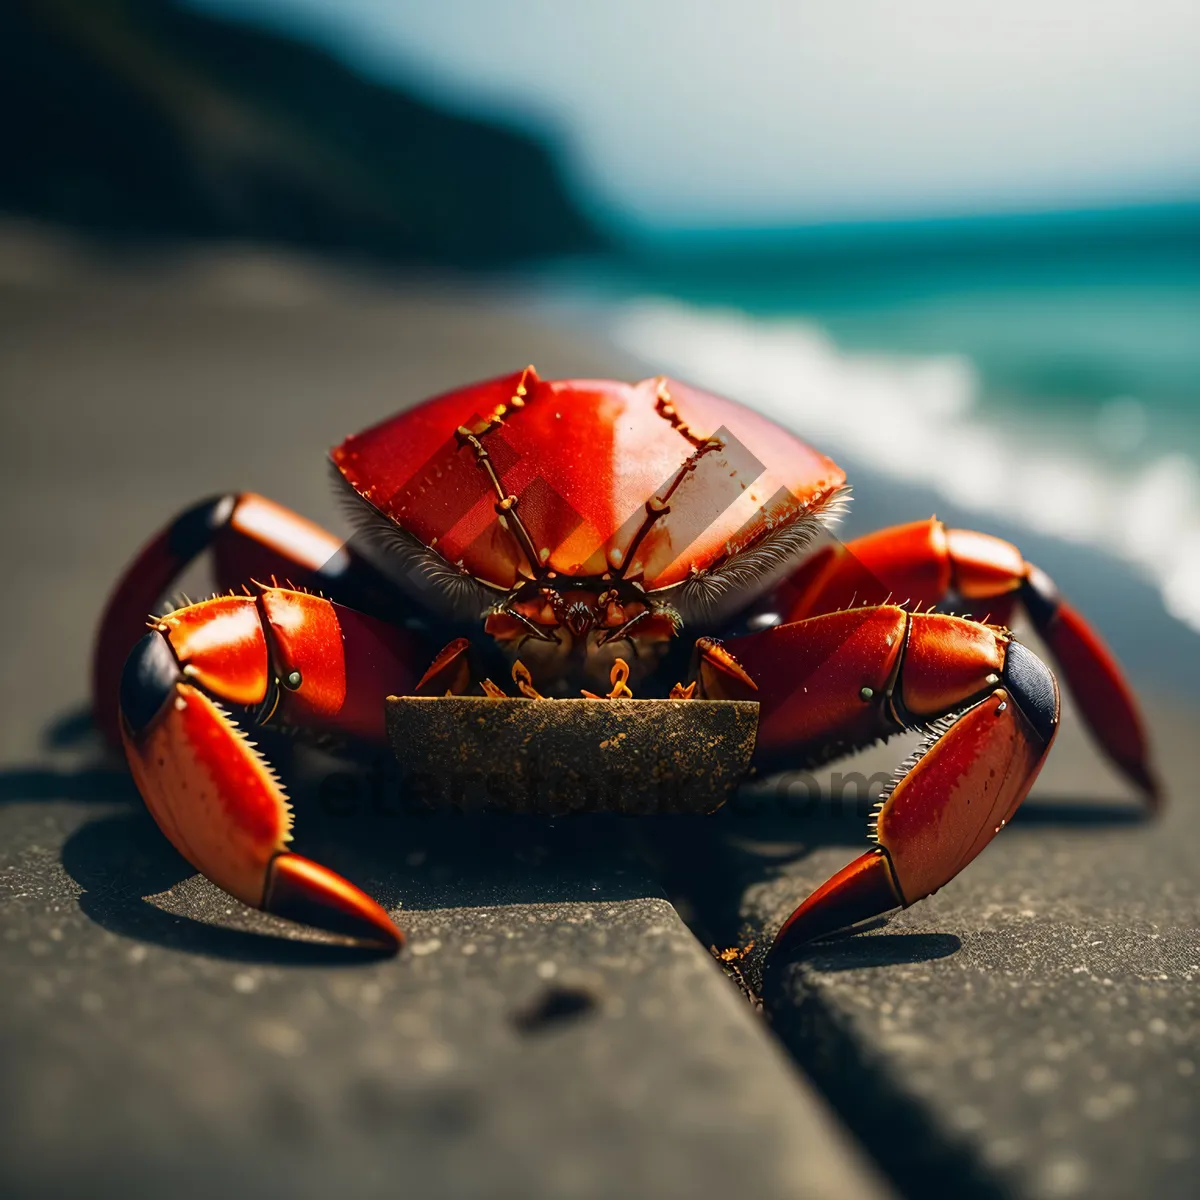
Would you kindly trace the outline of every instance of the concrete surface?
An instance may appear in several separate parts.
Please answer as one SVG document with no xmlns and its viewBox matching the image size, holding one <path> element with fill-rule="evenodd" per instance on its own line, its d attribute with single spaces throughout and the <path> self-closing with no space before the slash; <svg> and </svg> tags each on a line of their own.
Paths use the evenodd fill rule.
<svg viewBox="0 0 1200 1200">
<path fill-rule="evenodd" d="M 1070 716 L 1036 789 L 1014 821 L 973 865 L 936 895 L 856 935 L 829 938 L 766 973 L 764 1010 L 774 1029 L 900 1190 L 909 1195 L 948 1194 L 1036 1197 L 1191 1197 L 1200 1173 L 1200 887 L 1197 882 L 1200 842 L 1192 795 L 1198 764 L 1193 713 L 1155 704 L 1150 710 L 1171 802 L 1161 822 L 1143 822 Z M 687 844 L 655 834 L 676 889 L 698 901 L 693 919 L 717 944 L 751 947 L 744 969 L 756 980 L 762 949 L 799 901 L 866 846 L 854 788 L 841 805 L 829 802 L 831 770 L 819 777 L 826 800 L 809 805 L 807 784 L 784 778 L 759 788 L 757 815 L 722 814 L 705 826 L 693 821 Z M 899 748 L 880 748 L 836 769 L 871 775 L 897 761 Z M 722 880 L 719 894 L 703 888 L 701 879 Z"/>
<path fill-rule="evenodd" d="M 322 758 L 298 756 L 298 844 L 400 909 L 413 943 L 400 961 L 371 959 L 242 908 L 190 871 L 147 818 L 119 762 L 102 757 L 83 716 L 90 635 L 107 587 L 134 547 L 176 509 L 215 490 L 252 487 L 338 528 L 321 457 L 346 431 L 449 385 L 534 361 L 546 374 L 637 373 L 583 336 L 529 322 L 501 302 L 443 282 L 391 287 L 253 253 L 209 253 L 150 263 L 105 259 L 26 229 L 0 231 L 0 498 L 8 571 L 0 597 L 0 697 L 0 1190 L 6 1195 L 204 1195 L 286 1185 L 292 1194 L 469 1196 L 762 1195 L 1193 1196 L 1198 1183 L 1199 955 L 1196 705 L 1184 670 L 1162 672 L 1177 632 L 1151 613 L 1114 637 L 1145 690 L 1172 802 L 1163 823 L 1142 823 L 1068 714 L 1057 749 L 1024 813 L 965 875 L 886 926 L 819 945 L 766 977 L 762 1020 L 703 949 L 750 946 L 742 972 L 756 986 L 762 948 L 792 906 L 863 844 L 858 802 L 808 804 L 806 786 L 766 785 L 753 812 L 645 822 L 420 819 L 373 810 L 369 793 Z M 859 509 L 877 520 L 924 516 L 923 499 L 888 491 Z M 1065 580 L 1043 547 L 1036 558 L 1076 594 L 1105 568 L 1074 555 Z M 888 773 L 905 751 L 896 743 L 839 770 Z M 1110 636 L 1123 613 L 1100 597 L 1098 620 Z"/>
<path fill-rule="evenodd" d="M 106 590 L 134 548 L 179 507 L 222 488 L 256 488 L 320 520 L 335 520 L 322 455 L 347 432 L 444 387 L 534 362 L 550 374 L 617 370 L 586 346 L 447 287 L 396 292 L 285 261 L 228 253 L 144 265 L 104 261 L 13 229 L 0 239 L 0 494 L 6 550 L 0 760 L 0 1191 L 6 1196 L 419 1195 L 433 1197 L 883 1196 L 889 1189 L 676 913 L 618 822 L 420 821 L 374 811 L 367 792 L 321 786 L 333 767 L 310 757 L 299 771 L 297 848 L 342 870 L 400 912 L 412 942 L 400 961 L 365 957 L 243 908 L 189 870 L 149 820 L 119 762 L 102 758 L 84 717 L 89 639 Z"/>
</svg>

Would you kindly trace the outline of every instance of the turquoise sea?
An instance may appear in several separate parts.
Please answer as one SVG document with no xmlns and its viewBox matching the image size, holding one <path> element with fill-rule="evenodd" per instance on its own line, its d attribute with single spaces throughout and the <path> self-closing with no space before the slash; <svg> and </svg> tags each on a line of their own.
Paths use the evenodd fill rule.
<svg viewBox="0 0 1200 1200">
<path fill-rule="evenodd" d="M 546 306 L 601 331 L 650 370 L 674 374 L 759 406 L 849 463 L 932 489 L 961 509 L 1006 517 L 1045 534 L 1098 548 L 1126 561 L 1158 588 L 1168 612 L 1200 632 L 1200 205 L 1176 205 L 1120 210 L 742 232 L 641 235 L 606 262 L 556 267 L 538 280 Z"/>
</svg>

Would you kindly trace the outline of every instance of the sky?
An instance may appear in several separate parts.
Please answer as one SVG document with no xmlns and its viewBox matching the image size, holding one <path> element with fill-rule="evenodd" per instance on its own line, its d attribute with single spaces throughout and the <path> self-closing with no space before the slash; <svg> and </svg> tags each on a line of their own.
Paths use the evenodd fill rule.
<svg viewBox="0 0 1200 1200">
<path fill-rule="evenodd" d="M 451 107 L 526 120 L 553 132 L 576 188 L 613 221 L 653 229 L 768 227 L 816 222 L 1081 208 L 1200 198 L 1200 2 L 1183 0 L 685 0 L 323 0 L 187 0 L 191 5 L 314 35 L 347 63 L 377 78 L 398 80 Z"/>
</svg>

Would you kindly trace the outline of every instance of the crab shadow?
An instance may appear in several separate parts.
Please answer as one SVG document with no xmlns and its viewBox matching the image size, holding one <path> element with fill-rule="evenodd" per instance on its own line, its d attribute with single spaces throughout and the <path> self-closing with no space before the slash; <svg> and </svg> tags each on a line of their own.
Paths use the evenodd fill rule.
<svg viewBox="0 0 1200 1200">
<path fill-rule="evenodd" d="M 786 1005 L 796 986 L 795 973 L 826 975 L 876 968 L 886 968 L 927 963 L 951 957 L 962 949 L 962 940 L 955 934 L 930 932 L 878 932 L 886 926 L 886 920 L 879 920 L 801 947 L 785 958 L 777 961 L 757 954 L 747 966 L 747 972 L 768 1011 L 777 1011 L 781 1005 Z M 858 936 L 869 929 L 871 936 Z"/>
<path fill-rule="evenodd" d="M 554 819 L 498 814 L 435 814 L 390 795 L 382 804 L 363 765 L 306 762 L 285 738 L 267 749 L 288 780 L 297 815 L 295 849 L 356 881 L 388 908 L 402 908 L 405 915 L 440 909 L 627 900 L 669 893 L 702 941 L 732 944 L 733 924 L 744 890 L 825 846 L 861 844 L 863 823 L 855 812 L 818 805 L 802 814 L 736 809 L 710 817 L 681 816 L 638 818 L 591 814 Z M 303 965 L 353 963 L 379 958 L 377 950 L 308 938 L 285 923 L 241 906 L 197 874 L 158 831 L 119 756 L 103 749 L 85 710 L 66 713 L 45 730 L 44 745 L 50 752 L 82 752 L 83 764 L 64 767 L 41 764 L 0 769 L 0 804 L 65 801 L 104 807 L 68 834 L 61 850 L 61 864 L 80 889 L 79 909 L 96 924 L 119 935 L 191 953 L 240 961 Z M 1044 825 L 1101 825 L 1140 821 L 1137 810 L 1070 800 L 1026 804 L 1020 819 Z M 934 935 L 873 936 L 869 955 L 885 955 L 902 947 L 937 957 L 944 946 L 920 940 Z M 862 951 L 839 949 L 847 969 L 868 965 Z"/>
<path fill-rule="evenodd" d="M 388 909 L 402 908 L 401 925 L 412 914 L 441 909 L 625 900 L 664 895 L 647 870 L 628 832 L 629 818 L 600 815 L 554 820 L 515 815 L 435 813 L 390 794 L 380 801 L 361 765 L 316 760 L 281 739 L 266 750 L 283 774 L 297 815 L 293 849 L 351 878 Z M 189 953 L 238 961 L 287 965 L 351 964 L 380 958 L 379 951 L 308 936 L 302 929 L 240 905 L 196 873 L 159 831 L 118 755 L 104 750 L 85 713 L 72 713 L 52 723 L 43 738 L 50 751 L 74 750 L 82 762 L 68 766 L 38 764 L 0 769 L 0 804 L 71 802 L 98 807 L 65 837 L 59 854 L 62 867 L 79 889 L 78 907 L 91 920 L 111 933 Z"/>
<path fill-rule="evenodd" d="M 848 857 L 868 847 L 866 806 L 841 804 L 828 795 L 817 796 L 796 809 L 761 802 L 761 795 L 704 818 L 655 819 L 644 826 L 644 838 L 674 901 L 702 943 L 719 947 L 744 947 L 743 969 L 752 982 L 761 981 L 766 946 L 750 944 L 744 906 L 752 888 L 786 879 L 794 879 L 794 906 L 827 877 L 831 868 L 815 873 L 803 863 L 826 848 L 845 847 Z M 855 932 L 819 942 L 788 959 L 838 971 L 932 960 L 955 953 L 961 944 L 954 935 L 886 933 L 860 939 L 856 934 L 885 926 L 886 919 L 856 927 Z M 1040 830 L 1106 828 L 1147 824 L 1151 819 L 1135 801 L 1099 800 L 1082 796 L 1031 797 L 1018 812 L 1012 823 Z"/>
<path fill-rule="evenodd" d="M 813 943 L 791 958 L 788 963 L 801 963 L 824 974 L 868 968 L 918 964 L 949 957 L 962 949 L 961 939 L 953 933 L 897 933 L 874 933 L 869 938 L 846 934 Z"/>
</svg>

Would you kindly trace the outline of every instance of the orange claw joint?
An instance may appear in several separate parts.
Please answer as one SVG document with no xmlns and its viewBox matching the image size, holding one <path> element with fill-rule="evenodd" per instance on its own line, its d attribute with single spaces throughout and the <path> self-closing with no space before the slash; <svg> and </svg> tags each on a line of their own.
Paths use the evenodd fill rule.
<svg viewBox="0 0 1200 1200">
<path fill-rule="evenodd" d="M 776 599 L 786 622 L 855 605 L 881 603 L 888 597 L 910 601 L 919 610 L 954 598 L 995 624 L 1008 624 L 1018 603 L 1025 609 L 1061 670 L 1060 674 L 1103 754 L 1145 795 L 1152 811 L 1160 805 L 1161 789 L 1151 763 L 1148 737 L 1134 694 L 1110 650 L 1076 610 L 1063 601 L 1054 583 L 1038 568 L 1026 562 L 1018 548 L 1002 539 L 970 530 L 948 528 L 933 518 L 879 531 L 813 555 L 789 580 Z"/>
<path fill-rule="evenodd" d="M 784 922 L 771 953 L 781 955 L 805 942 L 919 900 L 937 891 L 963 870 L 1004 827 L 1032 787 L 1056 735 L 1059 718 L 1059 693 L 1053 676 L 1040 659 L 1019 643 L 1009 642 L 999 686 L 963 712 L 934 721 L 924 742 L 907 764 L 878 811 L 872 832 L 879 848 L 860 857 L 821 886 Z"/>
<path fill-rule="evenodd" d="M 114 747 L 121 741 L 116 699 L 126 657 L 146 629 L 145 617 L 170 590 L 186 566 L 209 548 L 215 553 L 218 577 L 228 583 L 235 579 L 268 578 L 274 573 L 300 584 L 314 583 L 345 568 L 347 559 L 340 540 L 296 514 L 254 493 L 229 493 L 204 500 L 181 513 L 145 545 L 122 576 L 106 604 L 97 635 L 92 666 L 93 709 L 98 726 Z"/>
</svg>

